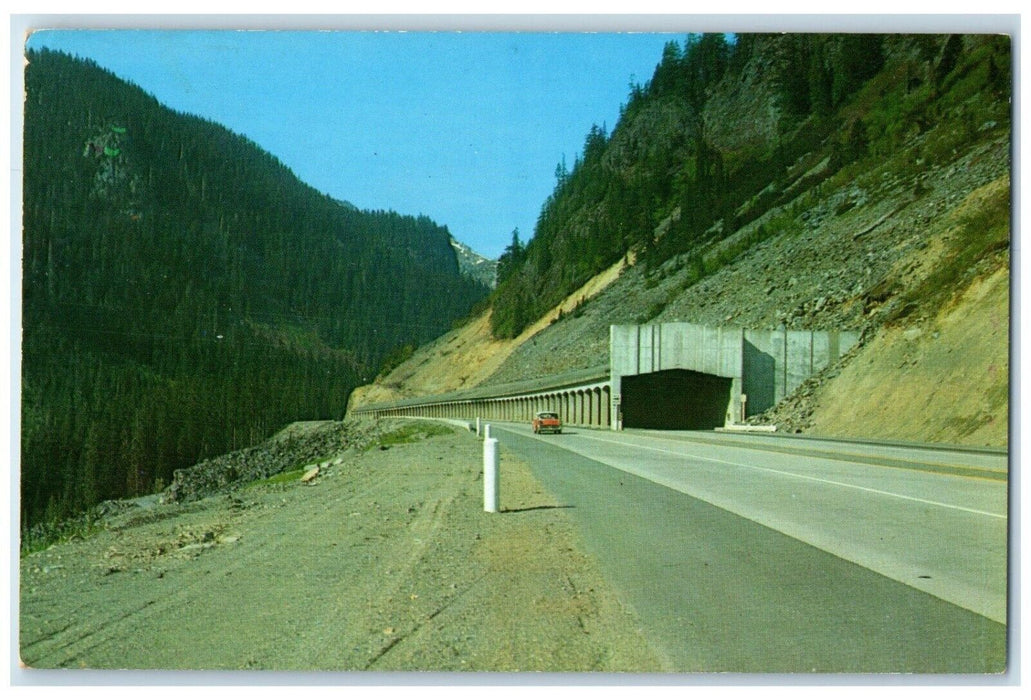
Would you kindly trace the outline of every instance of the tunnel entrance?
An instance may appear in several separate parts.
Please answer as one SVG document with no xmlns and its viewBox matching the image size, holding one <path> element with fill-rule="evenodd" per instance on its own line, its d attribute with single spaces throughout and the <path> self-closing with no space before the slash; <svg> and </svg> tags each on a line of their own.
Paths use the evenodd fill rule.
<svg viewBox="0 0 1031 700">
<path fill-rule="evenodd" d="M 622 376 L 621 381 L 621 403 L 623 426 L 629 428 L 675 429 L 684 430 L 706 430 L 724 426 L 731 393 L 732 379 L 683 369 L 672 369 L 645 374 Z"/>
</svg>

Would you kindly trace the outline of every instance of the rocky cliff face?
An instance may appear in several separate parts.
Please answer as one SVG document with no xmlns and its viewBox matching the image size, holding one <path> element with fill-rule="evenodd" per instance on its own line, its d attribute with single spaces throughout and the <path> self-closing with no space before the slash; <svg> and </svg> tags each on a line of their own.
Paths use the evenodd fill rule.
<svg viewBox="0 0 1031 700">
<path fill-rule="evenodd" d="M 485 257 L 473 251 L 470 247 L 452 238 L 450 243 L 456 252 L 460 273 L 492 289 L 497 285 L 497 261 Z"/>
</svg>

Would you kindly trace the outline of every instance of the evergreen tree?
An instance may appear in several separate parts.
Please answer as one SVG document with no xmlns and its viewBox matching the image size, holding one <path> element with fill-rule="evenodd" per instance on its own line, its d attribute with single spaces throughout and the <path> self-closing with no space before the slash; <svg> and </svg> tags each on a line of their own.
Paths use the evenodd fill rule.
<svg viewBox="0 0 1031 700">
<path fill-rule="evenodd" d="M 525 249 L 520 240 L 518 228 L 515 228 L 512 233 L 511 243 L 505 249 L 501 256 L 499 257 L 497 266 L 499 283 L 509 278 L 512 274 L 522 263 L 525 258 Z"/>
</svg>

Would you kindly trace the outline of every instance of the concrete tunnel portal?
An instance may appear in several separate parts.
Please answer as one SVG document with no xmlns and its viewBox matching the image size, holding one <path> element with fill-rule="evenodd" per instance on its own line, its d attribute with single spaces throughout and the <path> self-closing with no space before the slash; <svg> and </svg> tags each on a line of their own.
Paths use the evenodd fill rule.
<svg viewBox="0 0 1031 700">
<path fill-rule="evenodd" d="M 749 329 L 731 326 L 706 326 L 681 322 L 610 326 L 609 364 L 500 385 L 478 387 L 434 396 L 418 397 L 359 407 L 356 412 L 382 416 L 414 416 L 469 420 L 529 421 L 536 410 L 558 411 L 564 424 L 596 428 L 642 428 L 680 430 L 708 430 L 736 424 L 777 404 L 810 376 L 833 363 L 859 341 L 858 332 L 779 329 Z"/>
<path fill-rule="evenodd" d="M 622 377 L 622 427 L 679 430 L 711 430 L 724 425 L 729 404 L 731 400 L 732 379 L 685 369 L 669 369 L 654 372 Z"/>
</svg>

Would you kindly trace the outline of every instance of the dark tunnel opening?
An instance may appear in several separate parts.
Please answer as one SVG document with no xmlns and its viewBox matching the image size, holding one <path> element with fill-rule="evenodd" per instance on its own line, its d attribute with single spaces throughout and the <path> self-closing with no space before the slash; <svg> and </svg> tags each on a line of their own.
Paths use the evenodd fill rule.
<svg viewBox="0 0 1031 700">
<path fill-rule="evenodd" d="M 724 425 L 731 395 L 731 379 L 682 369 L 671 369 L 647 374 L 623 376 L 621 380 L 621 404 L 623 427 L 639 428 L 690 430 L 710 430 Z"/>
</svg>

